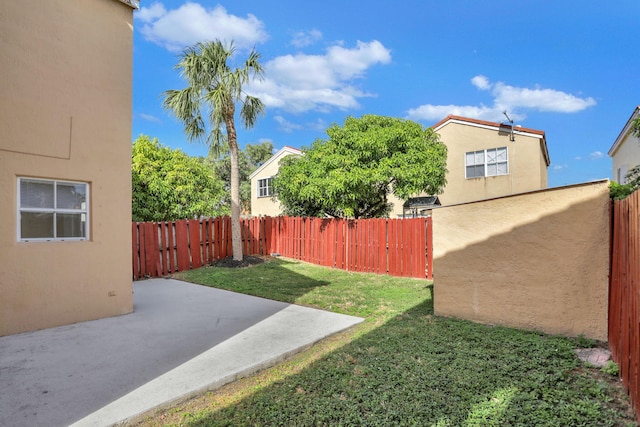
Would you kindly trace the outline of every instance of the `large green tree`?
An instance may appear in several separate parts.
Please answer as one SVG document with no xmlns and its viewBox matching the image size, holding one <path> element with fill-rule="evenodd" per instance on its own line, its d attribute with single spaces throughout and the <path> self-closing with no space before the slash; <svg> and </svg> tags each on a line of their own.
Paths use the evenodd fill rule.
<svg viewBox="0 0 640 427">
<path fill-rule="evenodd" d="M 236 103 L 240 104 L 240 117 L 245 127 L 253 127 L 257 119 L 264 111 L 264 106 L 260 99 L 250 96 L 243 91 L 243 87 L 253 78 L 258 78 L 262 76 L 263 69 L 259 61 L 260 55 L 253 49 L 242 66 L 234 68 L 228 64 L 235 52 L 233 44 L 226 45 L 217 40 L 197 44 L 184 50 L 176 67 L 187 83 L 187 87 L 181 90 L 169 90 L 164 92 L 164 107 L 173 113 L 183 123 L 187 137 L 192 141 L 205 141 L 214 151 L 221 148 L 226 140 L 228 144 L 231 164 L 230 182 L 233 260 L 242 261 L 242 244 L 241 240 L 238 147 L 235 123 Z"/>
<path fill-rule="evenodd" d="M 223 181 L 214 174 L 213 170 L 200 159 L 191 157 L 179 150 L 173 150 L 160 144 L 157 139 L 142 135 L 134 141 L 132 149 L 132 216 L 134 221 L 165 221 L 228 214 L 228 205 L 225 205 L 225 193 Z"/>
<path fill-rule="evenodd" d="M 279 172 L 274 181 L 274 188 L 286 214 L 297 215 L 361 218 L 383 217 L 388 215 L 390 208 L 388 197 L 390 192 L 402 199 L 423 193 L 432 195 L 439 194 L 446 183 L 446 146 L 440 141 L 437 133 L 412 121 L 395 118 L 372 115 L 366 115 L 360 118 L 348 117 L 343 126 L 334 125 L 327 129 L 328 140 L 316 140 L 310 148 L 303 149 L 304 156 L 290 156 L 282 160 Z"/>
</svg>

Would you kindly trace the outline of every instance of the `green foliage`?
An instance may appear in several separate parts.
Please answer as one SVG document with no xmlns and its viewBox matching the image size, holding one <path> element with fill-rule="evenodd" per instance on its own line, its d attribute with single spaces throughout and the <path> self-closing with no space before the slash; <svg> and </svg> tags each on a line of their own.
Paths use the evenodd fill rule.
<svg viewBox="0 0 640 427">
<path fill-rule="evenodd" d="M 605 373 L 613 376 L 617 376 L 619 373 L 619 367 L 614 361 L 610 360 L 600 369 Z"/>
<path fill-rule="evenodd" d="M 243 212 L 250 212 L 251 196 L 251 186 L 249 176 L 268 159 L 273 155 L 273 144 L 269 141 L 264 142 L 255 144 L 246 144 L 245 149 L 238 151 L 238 162 L 240 186 L 240 202 Z M 221 155 L 216 156 L 214 152 L 210 152 L 208 161 L 211 163 L 217 176 L 221 177 L 229 189 L 231 173 L 231 160 L 228 149 L 224 148 L 220 151 Z M 231 197 L 227 197 L 229 205 Z"/>
<path fill-rule="evenodd" d="M 223 183 L 201 160 L 187 155 L 179 150 L 173 150 L 160 144 L 157 139 L 142 135 L 134 141 L 132 149 L 132 216 L 134 221 L 162 221 L 228 214 L 228 205 L 224 205 L 224 194 Z"/>
<path fill-rule="evenodd" d="M 633 193 L 640 188 L 640 165 L 633 168 L 627 173 L 626 178 L 626 184 L 621 184 L 614 182 L 610 182 L 610 197 L 615 200 L 619 200 L 624 199 L 628 196 Z"/>
<path fill-rule="evenodd" d="M 387 197 L 390 192 L 402 199 L 422 193 L 433 195 L 440 193 L 445 184 L 446 164 L 446 147 L 432 129 L 426 129 L 414 122 L 395 118 L 371 115 L 366 115 L 360 118 L 348 117 L 343 126 L 334 125 L 327 129 L 328 140 L 316 140 L 309 149 L 303 149 L 304 157 L 290 156 L 282 160 L 278 175 L 274 178 L 274 188 L 286 214 L 293 215 L 362 218 L 383 217 L 388 215 L 390 207 Z"/>
</svg>

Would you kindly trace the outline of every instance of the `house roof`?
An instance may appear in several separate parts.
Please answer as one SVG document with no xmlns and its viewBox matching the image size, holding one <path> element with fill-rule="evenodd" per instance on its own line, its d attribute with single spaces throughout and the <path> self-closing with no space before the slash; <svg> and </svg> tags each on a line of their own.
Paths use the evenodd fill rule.
<svg viewBox="0 0 640 427">
<path fill-rule="evenodd" d="M 139 0 L 118 0 L 118 1 L 127 5 L 133 8 L 134 9 L 139 9 Z"/>
<path fill-rule="evenodd" d="M 509 124 L 493 122 L 476 119 L 453 115 L 449 115 L 431 127 L 436 131 L 436 132 L 449 123 L 454 123 L 466 125 L 498 131 L 506 131 L 511 132 L 511 125 Z M 514 126 L 513 131 L 514 135 L 520 135 L 538 138 L 540 141 L 541 148 L 547 166 L 550 166 L 550 158 L 547 146 L 545 133 L 544 131 L 527 128 L 520 126 Z"/>
<path fill-rule="evenodd" d="M 285 154 L 302 155 L 303 153 L 302 151 L 296 148 L 288 146 L 285 146 L 277 152 L 265 162 L 248 177 L 251 179 L 258 174 L 270 164 Z"/>
<path fill-rule="evenodd" d="M 609 150 L 608 153 L 609 156 L 612 157 L 622 143 L 622 142 L 628 135 L 631 131 L 631 128 L 635 119 L 639 116 L 640 112 L 640 106 L 637 106 L 633 112 L 620 133 Z"/>
<path fill-rule="evenodd" d="M 421 197 L 414 197 L 407 199 L 403 205 L 404 208 L 424 207 L 439 206 L 441 205 L 438 196 L 423 196 Z"/>
</svg>

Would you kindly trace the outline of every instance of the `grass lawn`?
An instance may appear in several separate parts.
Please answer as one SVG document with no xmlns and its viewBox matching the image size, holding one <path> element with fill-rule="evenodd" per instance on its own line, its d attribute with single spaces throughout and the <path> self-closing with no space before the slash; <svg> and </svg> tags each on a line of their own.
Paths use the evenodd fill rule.
<svg viewBox="0 0 640 427">
<path fill-rule="evenodd" d="M 285 259 L 276 260 L 246 269 L 205 268 L 181 273 L 178 279 L 287 302 L 310 306 L 367 318 L 362 324 L 327 339 L 284 363 L 149 417 L 141 425 L 220 426 L 396 426 L 636 426 L 634 415 L 617 379 L 597 369 L 585 366 L 576 357 L 573 349 L 597 344 L 582 338 L 572 339 L 433 316 L 432 286 L 427 281 L 345 272 Z"/>
</svg>

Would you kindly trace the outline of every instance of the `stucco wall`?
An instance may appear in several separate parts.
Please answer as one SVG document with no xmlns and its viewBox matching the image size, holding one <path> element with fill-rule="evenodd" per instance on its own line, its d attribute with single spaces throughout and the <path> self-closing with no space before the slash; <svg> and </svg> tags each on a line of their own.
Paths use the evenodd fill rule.
<svg viewBox="0 0 640 427">
<path fill-rule="evenodd" d="M 609 214 L 608 180 L 592 183 L 546 190 L 491 200 L 434 209 L 433 214 L 435 310 L 436 315 L 457 317 L 490 324 L 498 324 L 572 336 L 581 335 L 602 340 L 607 340 L 607 305 L 609 254 Z"/>
<path fill-rule="evenodd" d="M 455 123 L 450 123 L 438 130 L 442 141 L 447 145 L 448 150 L 447 169 L 447 184 L 439 197 L 442 205 L 449 205 L 541 189 L 542 175 L 547 173 L 546 167 L 540 168 L 543 163 L 539 161 L 543 156 L 540 146 L 539 138 L 522 135 L 515 135 L 515 141 L 510 141 L 509 133 L 475 126 Z M 502 147 L 507 147 L 508 151 L 509 171 L 507 175 L 467 179 L 465 175 L 465 153 L 472 151 Z"/>
<path fill-rule="evenodd" d="M 3 77 L 0 84 L 0 257 L 2 264 L 0 271 L 0 336 L 132 312 L 131 251 L 131 174 L 132 8 L 115 0 L 24 0 L 0 2 L 0 67 Z M 17 236 L 17 181 L 19 177 L 30 177 L 88 182 L 90 190 L 89 211 L 90 237 L 87 241 L 47 242 L 19 242 Z"/>
<path fill-rule="evenodd" d="M 442 192 L 438 197 L 443 206 L 463 203 L 547 188 L 547 167 L 540 140 L 541 136 L 515 133 L 515 141 L 511 141 L 509 133 L 492 128 L 454 122 L 449 122 L 437 131 L 448 149 L 447 160 L 447 183 Z M 467 179 L 465 173 L 465 154 L 468 152 L 502 147 L 507 147 L 509 173 L 506 175 Z M 402 216 L 402 202 L 393 197 L 389 199 L 394 205 L 390 217 L 397 217 Z"/>
<path fill-rule="evenodd" d="M 284 158 L 290 155 L 298 155 L 298 150 L 292 151 L 286 147 L 278 152 L 259 170 L 254 173 L 256 174 L 251 176 L 251 214 L 254 216 L 276 216 L 281 215 L 281 204 L 270 196 L 262 197 L 258 197 L 258 180 L 275 176 L 278 173 L 280 161 Z"/>
<path fill-rule="evenodd" d="M 621 169 L 627 172 L 634 167 L 640 164 L 640 140 L 636 137 L 630 134 L 627 134 L 616 150 L 612 155 L 613 171 L 613 180 L 618 182 L 618 170 Z M 627 175 L 623 171 L 622 175 Z"/>
</svg>

